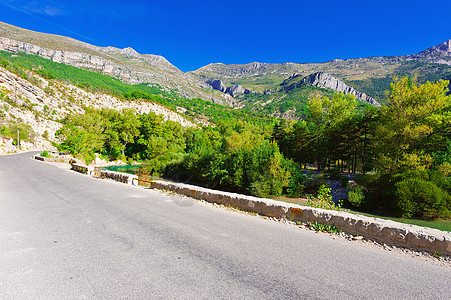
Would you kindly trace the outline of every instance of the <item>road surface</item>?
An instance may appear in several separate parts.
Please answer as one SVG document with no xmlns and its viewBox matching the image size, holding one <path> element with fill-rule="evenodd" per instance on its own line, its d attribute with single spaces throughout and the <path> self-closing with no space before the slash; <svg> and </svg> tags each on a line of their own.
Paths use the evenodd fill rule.
<svg viewBox="0 0 451 300">
<path fill-rule="evenodd" d="M 451 268 L 438 265 L 403 254 L 397 254 L 343 239 L 336 239 L 291 225 L 269 220 L 190 199 L 104 180 L 99 180 L 48 164 L 30 159 L 30 153 L 0 157 L 0 299 L 202 299 L 357 299 L 451 299 Z"/>
</svg>

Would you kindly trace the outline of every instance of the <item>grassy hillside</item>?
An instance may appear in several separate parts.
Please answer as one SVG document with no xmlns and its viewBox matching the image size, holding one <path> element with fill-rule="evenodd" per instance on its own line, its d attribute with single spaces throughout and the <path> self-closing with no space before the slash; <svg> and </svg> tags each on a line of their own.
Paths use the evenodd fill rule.
<svg viewBox="0 0 451 300">
<path fill-rule="evenodd" d="M 165 89 L 156 84 L 143 83 L 135 85 L 127 84 L 115 78 L 95 72 L 84 70 L 71 66 L 54 62 L 35 55 L 30 55 L 23 53 L 13 53 L 0 51 L 0 65 L 27 79 L 27 74 L 22 70 L 30 70 L 48 79 L 53 79 L 68 82 L 89 91 L 110 94 L 123 99 L 144 99 L 162 104 L 177 112 L 177 106 L 186 109 L 185 115 L 195 118 L 200 118 L 210 122 L 216 123 L 220 120 L 246 120 L 256 124 L 271 122 L 266 116 L 249 111 L 237 110 L 199 99 L 187 99 L 179 97 L 173 90 Z"/>
<path fill-rule="evenodd" d="M 172 91 L 164 91 L 158 84 L 141 84 L 132 86 L 112 77 L 95 72 L 88 71 L 64 64 L 54 62 L 36 55 L 31 55 L 23 53 L 12 53 L 4 51 L 0 51 L 0 56 L 4 66 L 8 63 L 17 68 L 22 68 L 34 71 L 40 75 L 48 79 L 55 79 L 69 82 L 80 87 L 90 89 L 97 92 L 104 92 L 113 94 L 119 96 L 138 90 L 154 95 L 160 95 L 166 97 L 172 97 L 176 94 Z"/>
</svg>

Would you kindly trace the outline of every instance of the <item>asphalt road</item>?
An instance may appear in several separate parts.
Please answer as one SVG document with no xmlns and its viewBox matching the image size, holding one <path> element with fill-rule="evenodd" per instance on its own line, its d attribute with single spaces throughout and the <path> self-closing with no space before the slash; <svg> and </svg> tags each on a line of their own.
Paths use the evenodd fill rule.
<svg viewBox="0 0 451 300">
<path fill-rule="evenodd" d="M 128 186 L 110 181 L 100 180 L 30 159 L 30 153 L 0 157 L 0 299 L 214 299 L 305 299 L 451 299 L 451 268 L 440 266 L 402 254 L 398 254 L 342 239 L 336 239 L 291 225 L 272 221 L 174 195 L 167 195 L 151 190 Z"/>
</svg>

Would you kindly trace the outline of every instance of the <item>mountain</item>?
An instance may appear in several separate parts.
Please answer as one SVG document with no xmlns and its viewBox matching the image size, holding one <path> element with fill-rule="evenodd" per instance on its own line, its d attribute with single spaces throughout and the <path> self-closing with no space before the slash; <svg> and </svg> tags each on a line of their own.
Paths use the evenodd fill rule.
<svg viewBox="0 0 451 300">
<path fill-rule="evenodd" d="M 384 91 L 388 89 L 393 76 L 418 75 L 420 81 L 446 79 L 451 79 L 451 54 L 450 50 L 451 40 L 445 42 L 416 54 L 400 56 L 375 57 L 348 59 L 343 60 L 337 59 L 322 63 L 261 63 L 257 62 L 246 64 L 235 64 L 227 65 L 219 63 L 210 64 L 199 69 L 188 73 L 204 81 L 221 80 L 225 86 L 238 85 L 253 91 L 263 92 L 281 83 L 289 76 L 294 73 L 304 77 L 317 72 L 325 72 L 357 90 L 365 93 L 369 96 L 383 102 L 384 98 Z"/>
<path fill-rule="evenodd" d="M 229 85 L 238 84 L 251 90 L 262 92 L 280 83 L 294 73 L 305 76 L 321 71 L 326 72 L 337 78 L 341 79 L 346 78 L 352 80 L 367 78 L 369 75 L 382 77 L 391 72 L 400 65 L 402 59 L 398 57 L 375 57 L 373 58 L 363 58 L 344 60 L 339 59 L 324 63 L 306 63 L 302 64 L 296 63 L 284 63 L 280 64 L 270 63 L 260 63 L 256 62 L 242 65 L 226 65 L 218 63 L 208 65 L 197 70 L 189 73 L 202 80 L 208 80 L 219 79 L 223 81 L 225 85 Z"/>
<path fill-rule="evenodd" d="M 124 82 L 132 84 L 145 83 L 155 84 L 166 90 L 174 90 L 180 97 L 191 98 L 200 98 L 218 103 L 225 104 L 228 98 L 220 94 L 213 94 L 208 84 L 194 77 L 179 70 L 162 56 L 149 54 L 140 54 L 131 48 L 120 49 L 113 47 L 100 47 L 92 45 L 67 37 L 31 31 L 0 22 L 0 50 L 15 52 L 24 52 L 28 54 L 35 54 L 53 61 L 89 70 L 93 70 L 119 79 Z"/>
</svg>

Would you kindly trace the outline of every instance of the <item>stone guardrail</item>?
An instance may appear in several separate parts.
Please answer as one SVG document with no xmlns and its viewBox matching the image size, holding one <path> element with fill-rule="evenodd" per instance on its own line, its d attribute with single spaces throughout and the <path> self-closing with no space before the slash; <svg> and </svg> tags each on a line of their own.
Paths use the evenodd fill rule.
<svg viewBox="0 0 451 300">
<path fill-rule="evenodd" d="M 164 190 L 168 190 L 191 197 L 204 200 L 208 202 L 216 203 L 234 207 L 242 210 L 280 219 L 285 219 L 303 223 L 316 221 L 322 224 L 335 225 L 339 230 L 352 235 L 358 235 L 382 243 L 409 248 L 421 251 L 427 251 L 433 253 L 439 253 L 445 255 L 451 255 L 451 234 L 448 232 L 412 225 L 400 223 L 394 221 L 357 215 L 342 211 L 333 211 L 303 206 L 272 200 L 214 190 L 180 183 L 172 183 L 161 181 L 153 181 L 150 187 Z"/>
<path fill-rule="evenodd" d="M 134 179 L 138 179 L 138 176 L 136 175 L 129 174 L 125 173 L 117 172 L 112 171 L 100 170 L 100 174 L 98 176 L 101 178 L 106 178 L 110 179 L 123 183 L 131 185 L 135 184 L 133 182 Z"/>
<path fill-rule="evenodd" d="M 69 162 L 72 158 L 69 156 L 50 157 L 43 157 L 39 155 L 33 155 L 34 159 L 41 161 L 48 162 Z"/>
<path fill-rule="evenodd" d="M 112 171 L 105 170 L 101 170 L 100 167 L 96 167 L 88 166 L 80 164 L 72 163 L 72 170 L 84 174 L 92 176 L 98 178 L 105 179 L 105 178 L 114 180 L 126 184 L 133 185 L 133 180 L 138 179 L 138 176 L 130 174 Z"/>
<path fill-rule="evenodd" d="M 71 169 L 77 172 L 87 175 L 94 175 L 94 167 L 92 167 L 80 164 L 73 163 Z"/>
</svg>

